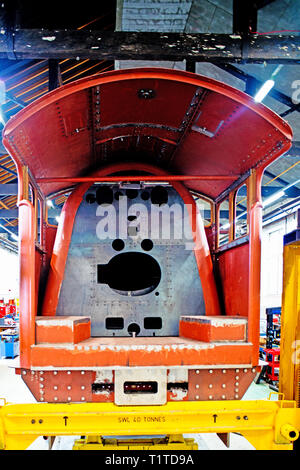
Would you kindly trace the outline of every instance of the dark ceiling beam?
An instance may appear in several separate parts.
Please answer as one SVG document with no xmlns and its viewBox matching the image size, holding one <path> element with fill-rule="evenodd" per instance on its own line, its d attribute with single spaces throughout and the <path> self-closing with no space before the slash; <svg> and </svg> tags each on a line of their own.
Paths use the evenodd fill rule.
<svg viewBox="0 0 300 470">
<path fill-rule="evenodd" d="M 204 34 L 144 32 L 98 31 L 76 30 L 15 29 L 13 33 L 13 42 L 8 42 L 7 29 L 0 36 L 0 58 L 6 58 L 11 55 L 18 59 L 40 59 L 44 58 L 53 59 L 91 59 L 122 60 L 126 59 L 145 60 L 169 60 L 180 61 L 184 60 L 207 61 L 216 61 L 258 63 L 266 62 L 273 63 L 300 63 L 300 36 L 277 35 L 263 36 L 231 34 Z"/>
<path fill-rule="evenodd" d="M 267 185 L 269 186 L 262 186 L 261 191 L 262 197 L 265 198 L 271 196 L 281 189 L 281 187 L 275 186 L 271 186 Z M 299 197 L 300 195 L 300 190 L 296 187 L 294 186 L 286 190 L 286 193 L 288 197 Z M 239 191 L 239 195 L 242 196 L 246 196 L 247 194 L 246 190 L 242 190 L 244 189 L 242 187 Z M 283 180 L 281 180 L 280 184 L 283 184 L 283 186 L 287 186 L 289 183 Z"/>
<path fill-rule="evenodd" d="M 289 183 L 285 180 L 279 177 L 278 177 L 274 174 L 268 170 L 265 170 L 264 173 L 264 175 L 268 176 L 269 178 L 274 179 L 276 178 L 276 182 L 277 182 L 285 186 L 287 186 Z M 278 189 L 280 189 L 279 187 Z"/>
<path fill-rule="evenodd" d="M 292 107 L 280 114 L 281 117 L 284 117 L 290 114 L 295 111 L 296 111 L 300 112 L 300 103 L 296 104 L 295 103 Z"/>
<path fill-rule="evenodd" d="M 274 3 L 275 0 L 256 0 L 257 9 L 260 9 L 272 3 Z"/>
<path fill-rule="evenodd" d="M 250 31 L 257 31 L 257 2 L 250 0 L 233 0 L 233 32 L 239 34 L 247 34 L 252 32 Z"/>
<path fill-rule="evenodd" d="M 290 184 L 290 183 L 280 177 L 275 177 L 277 176 L 268 170 L 265 170 L 264 174 L 269 177 L 273 179 L 274 178 L 276 178 L 276 182 L 283 185 L 283 187 L 274 187 L 277 191 L 283 189 L 284 189 L 285 193 L 287 197 L 291 198 L 295 198 L 300 197 L 300 189 L 299 189 L 295 186 L 289 187 L 291 188 L 285 189 L 283 188 L 287 186 Z M 264 186 L 266 187 L 262 187 L 262 191 L 263 191 L 263 188 L 267 188 L 270 186 Z M 263 197 L 264 196 L 263 192 L 262 193 Z"/>
<path fill-rule="evenodd" d="M 62 85 L 62 80 L 60 68 L 59 61 L 55 59 L 49 59 L 48 62 L 48 87 L 49 91 L 51 91 L 57 88 Z"/>
<path fill-rule="evenodd" d="M 250 34 L 257 31 L 257 24 L 258 10 L 262 8 L 275 1 L 276 0 L 233 0 L 233 32 L 239 34 Z"/>
<path fill-rule="evenodd" d="M 17 173 L 14 171 L 10 169 L 5 166 L 0 164 L 0 168 L 17 177 Z"/>
<path fill-rule="evenodd" d="M 26 107 L 27 104 L 23 101 L 21 99 L 17 98 L 12 94 L 8 92 L 6 92 L 5 95 L 7 100 L 8 100 L 18 105 L 23 108 Z"/>
<path fill-rule="evenodd" d="M 196 71 L 196 62 L 192 60 L 186 60 L 186 71 L 187 71 L 195 73 Z"/>
</svg>

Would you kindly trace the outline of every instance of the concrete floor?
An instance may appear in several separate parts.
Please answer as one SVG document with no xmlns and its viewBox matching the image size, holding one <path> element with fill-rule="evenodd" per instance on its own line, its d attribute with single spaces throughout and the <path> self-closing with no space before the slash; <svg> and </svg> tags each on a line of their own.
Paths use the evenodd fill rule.
<svg viewBox="0 0 300 470">
<path fill-rule="evenodd" d="M 0 359 L 0 398 L 5 398 L 6 402 L 17 403 L 35 403 L 36 401 L 23 382 L 20 376 L 15 374 L 13 366 L 16 364 L 17 359 Z M 198 445 L 199 450 L 228 450 L 216 434 L 208 434 L 186 434 L 185 437 L 190 437 L 194 438 Z M 253 383 L 248 390 L 243 399 L 248 400 L 267 399 L 271 391 L 268 386 L 263 383 L 258 385 Z M 229 450 L 252 450 L 255 448 L 245 439 L 239 435 L 231 433 L 230 438 L 230 446 Z M 71 450 L 75 439 L 79 439 L 81 436 L 65 436 L 56 438 L 54 443 L 53 450 Z M 27 450 L 48 450 L 48 441 L 39 436 L 31 445 Z"/>
</svg>

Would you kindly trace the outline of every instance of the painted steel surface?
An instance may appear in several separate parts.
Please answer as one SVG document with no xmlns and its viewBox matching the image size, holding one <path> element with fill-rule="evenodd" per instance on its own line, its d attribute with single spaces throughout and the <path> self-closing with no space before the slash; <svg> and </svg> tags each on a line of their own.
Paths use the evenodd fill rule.
<svg viewBox="0 0 300 470">
<path fill-rule="evenodd" d="M 133 69 L 113 72 L 87 78 L 55 90 L 22 111 L 7 124 L 4 131 L 4 143 L 16 162 L 19 179 L 21 270 L 20 300 L 22 312 L 20 324 L 21 354 L 21 368 L 28 369 L 42 361 L 46 368 L 54 360 L 60 366 L 81 367 L 106 363 L 122 363 L 128 359 L 132 365 L 148 366 L 166 364 L 210 364 L 233 363 L 235 359 L 256 366 L 258 359 L 260 268 L 261 178 L 265 167 L 285 152 L 291 145 L 292 131 L 288 124 L 271 111 L 245 94 L 217 81 L 186 72 L 162 69 Z M 88 224 L 83 238 L 76 238 L 76 231 L 89 212 L 83 201 L 85 194 L 98 178 L 118 177 L 121 171 L 129 181 L 131 175 L 165 177 L 185 203 L 195 245 L 187 271 L 196 275 L 189 283 L 186 275 L 179 283 L 178 268 L 184 263 L 183 254 L 177 256 L 177 244 L 172 245 L 171 286 L 175 287 L 170 301 L 183 313 L 197 315 L 205 312 L 208 316 L 240 313 L 240 287 L 245 291 L 242 314 L 248 321 L 247 341 L 243 344 L 226 345 L 226 357 L 220 357 L 220 345 L 199 351 L 199 344 L 194 348 L 185 347 L 184 358 L 180 346 L 170 353 L 166 350 L 182 338 L 169 337 L 162 354 L 143 345 L 143 355 L 138 351 L 109 353 L 109 345 L 101 349 L 101 338 L 85 339 L 87 350 L 81 345 L 80 353 L 78 346 L 49 348 L 36 343 L 35 315 L 55 316 L 60 310 L 75 315 L 91 315 L 87 310 L 91 307 L 97 335 L 103 333 L 104 320 L 98 321 L 98 308 L 105 310 L 99 288 L 107 291 L 109 282 L 103 282 L 108 264 L 118 256 L 111 257 L 111 248 L 107 245 L 103 253 L 89 245 L 93 227 Z M 230 191 L 230 222 L 234 225 L 234 190 L 248 178 L 249 237 L 242 250 L 245 265 L 239 271 L 234 269 L 235 257 L 229 254 L 235 248 L 227 247 L 229 255 L 222 255 L 220 283 L 225 295 L 235 297 L 232 302 L 225 302 L 225 310 L 220 307 L 212 261 L 213 254 L 217 268 L 218 261 L 214 251 L 217 247 L 218 203 L 227 196 L 223 190 Z M 77 182 L 63 208 L 53 248 L 47 234 L 53 227 L 45 226 L 43 243 L 38 249 L 35 245 L 37 201 L 29 202 L 29 179 L 42 198 Z M 160 281 L 144 295 L 128 296 L 126 306 L 119 289 L 112 287 L 106 292 L 110 306 L 105 309 L 111 313 L 112 296 L 119 294 L 117 317 L 122 313 L 125 333 L 130 323 L 138 323 L 142 335 L 147 333 L 143 323 L 146 312 L 128 314 L 128 299 L 133 304 L 152 297 L 150 317 L 158 311 L 164 324 L 163 334 L 176 334 L 175 323 L 162 311 L 160 302 L 167 299 L 163 275 Z M 201 218 L 189 189 L 201 192 L 212 199 L 214 217 L 212 222 L 210 252 Z M 154 246 L 152 251 L 163 273 L 169 253 L 164 258 L 162 245 Z M 128 255 L 132 249 L 149 261 L 151 254 L 144 252 L 132 242 L 129 249 L 125 246 L 123 255 Z M 196 284 L 200 297 L 188 295 L 185 302 L 181 290 Z M 41 263 L 43 276 L 48 276 L 37 307 L 40 272 L 38 268 Z M 231 243 L 234 236 L 232 227 L 229 236 Z M 185 182 L 176 181 L 176 174 Z M 243 278 L 238 285 L 239 272 Z M 79 248 L 78 240 L 85 245 Z M 75 284 L 81 286 L 77 293 Z M 118 338 L 103 338 L 110 341 Z"/>
<path fill-rule="evenodd" d="M 99 206 L 96 199 L 96 191 L 106 187 L 99 185 L 91 188 L 85 194 L 76 214 L 56 315 L 82 315 L 91 317 L 92 336 L 129 336 L 128 327 L 135 323 L 140 329 L 139 336 L 177 336 L 179 329 L 179 319 L 181 315 L 197 315 L 206 314 L 201 285 L 193 249 L 193 241 L 189 222 L 188 213 L 182 200 L 175 190 L 169 187 L 163 187 L 169 201 L 162 207 L 157 209 L 159 226 L 151 227 L 151 211 L 153 207 L 150 196 L 157 186 L 151 186 L 144 189 L 136 190 L 136 197 L 131 199 L 126 197 L 126 191 L 115 186 L 113 190 L 113 200 L 111 205 Z M 150 272 L 154 263 L 158 263 L 159 268 L 157 284 L 143 290 L 134 289 L 135 284 L 144 276 L 147 285 L 148 278 L 146 268 Z M 144 207 L 147 220 L 143 224 L 149 229 L 144 233 L 136 232 L 134 228 L 143 229 L 133 221 L 128 221 L 127 214 L 136 214 L 135 208 L 140 210 Z M 97 226 L 103 219 L 113 227 L 116 222 L 115 236 L 101 239 L 100 234 L 104 237 L 105 233 L 97 234 Z M 97 267 L 103 274 L 112 264 L 116 260 L 115 266 L 110 269 L 110 275 L 113 279 L 101 282 L 97 278 Z M 142 248 L 144 239 L 154 246 L 149 251 Z M 115 317 L 124 322 L 119 328 L 114 323 Z M 127 232 L 121 234 L 122 215 Z M 120 214 L 120 203 L 125 205 L 126 213 Z M 95 198 L 94 203 L 89 203 L 86 199 L 88 195 Z M 166 224 L 162 224 L 163 210 L 166 210 Z M 112 212 L 110 218 L 106 221 L 105 210 Z M 176 212 L 168 212 L 169 208 L 176 205 Z M 141 196 L 146 193 L 150 199 L 144 201 Z M 117 240 L 123 248 L 119 250 L 118 243 L 115 250 L 114 244 Z M 186 236 L 181 232 L 186 221 Z M 149 324 L 148 328 L 144 327 L 145 317 Z M 130 278 L 134 288 L 130 291 Z M 136 258 L 137 253 L 141 255 L 141 259 Z M 127 254 L 122 263 L 122 255 Z M 117 278 L 119 284 L 114 287 Z M 160 327 L 158 319 L 163 323 Z M 154 328 L 150 327 L 154 320 Z"/>
<path fill-rule="evenodd" d="M 0 408 L 0 448 L 8 450 L 26 449 L 38 436 L 81 435 L 106 435 L 110 436 L 155 435 L 159 430 L 159 434 L 182 433 L 207 433 L 238 432 L 248 439 L 257 450 L 292 450 L 294 441 L 299 437 L 300 421 L 300 409 L 295 407 L 295 402 L 282 400 L 276 401 L 269 400 L 245 401 L 233 401 L 167 403 L 161 406 L 131 406 L 119 407 L 113 404 L 102 403 L 66 404 L 4 404 Z"/>
</svg>

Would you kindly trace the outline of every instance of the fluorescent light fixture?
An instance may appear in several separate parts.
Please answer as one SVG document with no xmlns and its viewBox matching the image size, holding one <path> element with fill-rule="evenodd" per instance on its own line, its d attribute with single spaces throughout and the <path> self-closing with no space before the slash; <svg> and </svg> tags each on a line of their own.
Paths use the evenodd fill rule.
<svg viewBox="0 0 300 470">
<path fill-rule="evenodd" d="M 270 79 L 266 81 L 258 91 L 255 96 L 254 99 L 255 102 L 261 102 L 266 96 L 273 87 L 275 85 L 275 81 L 271 79 Z"/>
<path fill-rule="evenodd" d="M 4 127 L 6 123 L 6 120 L 5 120 L 1 105 L 0 106 L 0 121 L 3 125 Z"/>
<path fill-rule="evenodd" d="M 285 194 L 284 190 L 280 190 L 268 198 L 264 201 L 263 202 L 263 208 L 264 208 L 269 205 L 276 201 L 282 197 L 286 195 Z"/>
<path fill-rule="evenodd" d="M 54 207 L 53 203 L 51 199 L 48 199 L 47 202 L 47 206 L 53 208 Z"/>
</svg>

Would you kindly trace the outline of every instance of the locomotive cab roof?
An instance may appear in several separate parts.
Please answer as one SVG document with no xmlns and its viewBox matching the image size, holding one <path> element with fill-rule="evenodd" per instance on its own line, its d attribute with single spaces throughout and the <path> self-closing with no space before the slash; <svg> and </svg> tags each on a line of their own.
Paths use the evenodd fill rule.
<svg viewBox="0 0 300 470">
<path fill-rule="evenodd" d="M 3 132 L 3 143 L 15 161 L 19 172 L 23 165 L 28 166 L 29 171 L 44 196 L 56 193 L 70 186 L 70 182 L 65 182 L 61 178 L 88 176 L 96 170 L 112 163 L 134 161 L 153 164 L 172 175 L 201 176 L 205 178 L 185 181 L 186 187 L 214 199 L 253 168 L 268 165 L 291 147 L 292 131 L 289 125 L 271 110 L 244 93 L 216 80 L 184 71 L 155 68 L 142 68 L 113 71 L 88 77 L 58 88 L 33 102 L 8 121 Z"/>
</svg>

